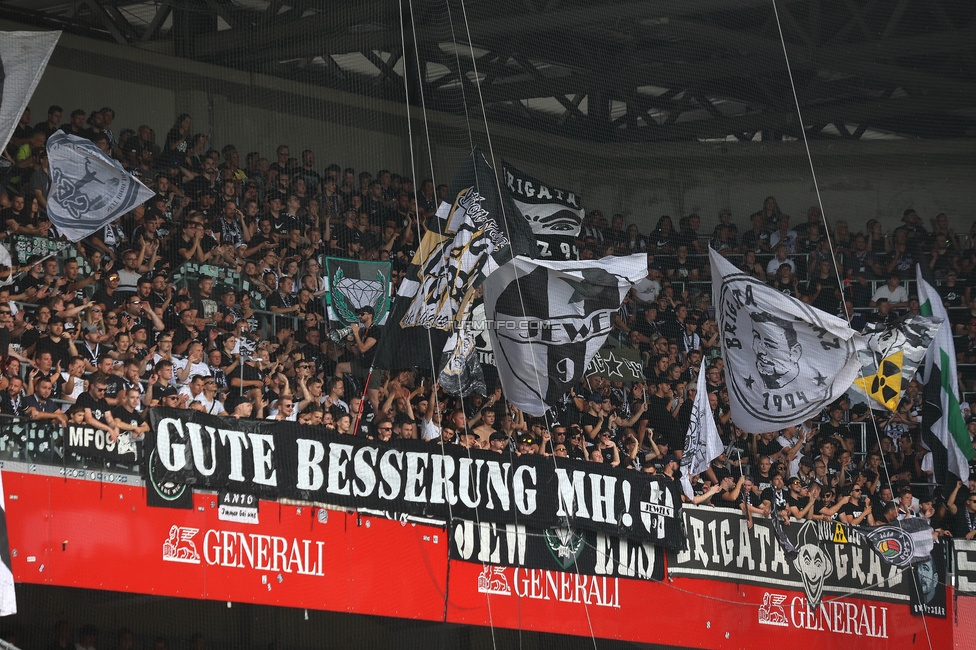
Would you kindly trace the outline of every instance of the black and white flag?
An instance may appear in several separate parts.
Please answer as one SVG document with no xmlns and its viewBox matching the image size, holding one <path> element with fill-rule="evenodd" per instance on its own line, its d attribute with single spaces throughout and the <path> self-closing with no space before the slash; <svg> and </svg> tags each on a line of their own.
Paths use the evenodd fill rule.
<svg viewBox="0 0 976 650">
<path fill-rule="evenodd" d="M 377 363 L 387 369 L 431 366 L 431 352 L 440 362 L 437 369 L 440 385 L 453 394 L 466 395 L 484 383 L 477 357 L 477 350 L 470 322 L 477 289 L 489 274 L 515 255 L 533 255 L 535 251 L 530 226 L 520 216 L 505 187 L 501 185 L 481 151 L 475 149 L 453 182 L 450 202 L 442 202 L 436 215 L 428 221 L 426 233 L 398 290 L 386 329 L 377 349 Z"/>
<path fill-rule="evenodd" d="M 61 33 L 60 31 L 40 32 L 0 32 L 0 138 L 2 142 L 1 150 L 6 148 L 35 89 L 43 74 Z"/>
<path fill-rule="evenodd" d="M 681 478 L 682 490 L 689 499 L 693 499 L 694 493 L 690 480 L 691 476 L 703 473 L 710 467 L 711 461 L 719 456 L 725 450 L 709 403 L 706 376 L 706 363 L 703 358 L 698 376 L 696 395 L 693 406 L 681 462 Z"/>
<path fill-rule="evenodd" d="M 643 364 L 639 351 L 625 348 L 607 348 L 599 350 L 589 363 L 585 372 L 585 377 L 600 376 L 614 382 L 632 383 L 644 381 Z"/>
<path fill-rule="evenodd" d="M 540 259 L 571 260 L 579 259 L 574 240 L 579 234 L 584 214 L 579 194 L 571 191 L 553 187 L 520 171 L 503 161 L 503 177 L 516 206 L 529 223 L 538 245 Z"/>
<path fill-rule="evenodd" d="M 5 497 L 2 480 L 2 475 L 0 475 L 0 616 L 7 616 L 17 613 L 15 590 L 8 536 L 8 529 L 6 521 L 5 502 Z"/>
<path fill-rule="evenodd" d="M 595 261 L 541 261 L 519 257 L 507 263 L 487 278 L 484 284 L 486 319 L 501 383 L 507 400 L 531 416 L 541 416 L 564 395 L 571 386 L 580 380 L 588 364 L 606 340 L 612 328 L 614 316 L 631 286 L 646 275 L 646 256 L 639 254 L 623 257 L 610 257 Z"/>
<path fill-rule="evenodd" d="M 68 240 L 76 242 L 124 215 L 138 205 L 153 197 L 155 193 L 125 171 L 120 163 L 108 157 L 89 140 L 58 131 L 46 142 L 50 166 L 51 184 L 48 195 L 48 214 L 51 221 Z"/>
<path fill-rule="evenodd" d="M 848 390 L 859 371 L 856 334 L 845 321 L 777 291 L 768 285 L 744 273 L 710 248 L 713 288 L 733 421 L 739 427 L 753 433 L 775 431 L 813 417 Z"/>
</svg>

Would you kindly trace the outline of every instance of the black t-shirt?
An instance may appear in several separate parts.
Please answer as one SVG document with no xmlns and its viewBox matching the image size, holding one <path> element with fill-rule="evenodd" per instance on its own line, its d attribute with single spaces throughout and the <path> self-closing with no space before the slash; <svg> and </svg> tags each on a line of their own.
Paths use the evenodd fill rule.
<svg viewBox="0 0 976 650">
<path fill-rule="evenodd" d="M 841 470 L 840 464 L 837 460 L 831 459 L 827 459 L 822 456 L 818 456 L 816 460 L 821 460 L 825 462 L 827 475 L 832 484 L 836 484 L 837 480 L 837 477 Z"/>
<path fill-rule="evenodd" d="M 767 474 L 764 476 L 760 474 L 758 468 L 753 476 L 753 481 L 762 494 L 766 490 L 771 487 L 771 475 Z"/>
<path fill-rule="evenodd" d="M 595 427 L 599 421 L 599 418 L 587 412 L 584 412 L 580 414 L 579 422 L 580 426 L 584 428 L 584 432 L 586 427 Z M 593 437 L 596 437 L 599 433 L 599 429 L 592 431 Z"/>
<path fill-rule="evenodd" d="M 268 309 L 275 307 L 283 309 L 292 307 L 295 303 L 294 297 L 289 294 L 283 294 L 279 291 L 276 291 L 267 298 L 266 305 Z"/>
<path fill-rule="evenodd" d="M 839 511 L 839 514 L 844 514 L 852 518 L 859 517 L 865 509 L 865 504 L 863 500 L 859 503 L 855 503 L 849 502 L 843 505 Z"/>
<path fill-rule="evenodd" d="M 268 243 L 276 245 L 276 239 L 270 234 L 266 236 L 262 233 L 258 233 L 251 238 L 247 243 L 248 248 L 252 248 L 260 246 L 261 244 Z M 256 260 L 261 258 L 265 255 L 265 250 L 260 248 L 252 254 L 250 258 Z"/>
<path fill-rule="evenodd" d="M 772 487 L 770 487 L 762 491 L 761 498 L 762 501 L 770 501 L 773 511 L 777 511 L 786 507 L 787 501 L 788 491 L 784 488 L 778 491 Z"/>
<path fill-rule="evenodd" d="M 762 502 L 761 496 L 758 496 L 751 491 L 741 489 L 739 494 L 733 506 L 741 508 L 743 503 L 752 506 L 759 507 Z M 713 498 L 713 503 L 715 502 Z"/>
<path fill-rule="evenodd" d="M 802 511 L 808 505 L 809 501 L 809 497 L 795 497 L 786 490 L 786 503 L 788 507 L 796 507 L 797 509 Z"/>
<path fill-rule="evenodd" d="M 213 296 L 208 297 L 198 296 L 191 301 L 191 308 L 196 310 L 198 318 L 209 319 L 213 317 L 218 311 L 218 304 L 216 300 Z"/>
<path fill-rule="evenodd" d="M 39 357 L 42 352 L 50 352 L 52 356 L 52 361 L 56 367 L 60 361 L 62 369 L 67 368 L 67 363 L 71 355 L 68 341 L 66 336 L 62 336 L 60 341 L 55 342 L 48 336 L 43 336 L 37 340 L 35 351 L 35 358 Z"/>
<path fill-rule="evenodd" d="M 781 451 L 783 448 L 781 444 L 774 438 L 767 442 L 767 441 L 760 437 L 757 440 L 756 446 L 758 457 L 766 456 L 770 456 Z"/>
<path fill-rule="evenodd" d="M 110 295 L 103 289 L 99 289 L 94 294 L 92 298 L 92 302 L 98 304 L 103 304 L 107 311 L 113 311 L 121 305 L 124 299 L 117 291 Z"/>
<path fill-rule="evenodd" d="M 367 368 L 371 366 L 382 335 L 382 327 L 373 324 L 367 331 L 360 330 L 360 339 L 365 343 L 371 338 L 375 339 L 376 343 L 365 353 L 359 355 L 359 360 L 363 367 Z"/>
<path fill-rule="evenodd" d="M 133 426 L 140 426 L 144 419 L 142 414 L 137 411 L 133 411 L 131 412 L 120 405 L 110 409 L 114 420 L 126 423 Z"/>
<path fill-rule="evenodd" d="M 91 409 L 93 417 L 101 422 L 106 423 L 105 415 L 110 412 L 109 404 L 103 399 L 95 400 L 87 391 L 80 394 L 76 401 L 76 405 L 84 409 Z"/>
</svg>

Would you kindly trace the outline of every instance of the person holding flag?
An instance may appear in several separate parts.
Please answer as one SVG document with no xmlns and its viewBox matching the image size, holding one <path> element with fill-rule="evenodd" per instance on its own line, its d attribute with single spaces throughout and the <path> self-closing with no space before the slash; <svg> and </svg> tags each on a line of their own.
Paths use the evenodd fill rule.
<svg viewBox="0 0 976 650">
<path fill-rule="evenodd" d="M 681 484 L 684 495 L 690 500 L 694 500 L 695 496 L 690 480 L 691 476 L 704 472 L 709 468 L 712 461 L 723 453 L 724 447 L 717 428 L 708 398 L 705 364 L 703 359 L 698 376 L 697 391 L 694 401 L 683 453 L 681 459 Z"/>
</svg>

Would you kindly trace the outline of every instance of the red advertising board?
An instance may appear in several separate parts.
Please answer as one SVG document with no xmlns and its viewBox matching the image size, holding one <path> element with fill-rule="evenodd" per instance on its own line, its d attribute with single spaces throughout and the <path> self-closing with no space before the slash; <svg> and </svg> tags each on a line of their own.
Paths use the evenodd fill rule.
<svg viewBox="0 0 976 650">
<path fill-rule="evenodd" d="M 803 592 L 684 577 L 658 582 L 448 560 L 447 532 L 439 527 L 400 523 L 379 517 L 264 501 L 252 503 L 253 508 L 222 508 L 218 495 L 195 494 L 193 510 L 147 507 L 144 487 L 119 482 L 124 476 L 99 481 L 3 471 L 7 517 L 15 579 L 20 582 L 388 616 L 691 647 L 734 648 L 789 644 L 806 647 L 833 647 L 854 642 L 858 648 L 952 647 L 956 604 L 950 593 L 947 619 L 911 617 L 907 603 L 843 597 L 826 597 L 818 613 L 809 612 Z"/>
<path fill-rule="evenodd" d="M 755 639 L 775 640 L 776 646 L 834 647 L 855 642 L 858 648 L 908 648 L 928 635 L 934 647 L 950 648 L 952 636 L 952 612 L 947 619 L 911 617 L 907 604 L 848 598 L 826 598 L 817 612 L 808 610 L 803 592 L 697 579 L 680 578 L 659 583 L 633 580 L 580 576 L 570 573 L 487 566 L 452 560 L 447 620 L 457 623 L 511 627 L 531 630 L 700 648 L 732 648 L 772 646 Z"/>
<path fill-rule="evenodd" d="M 15 580 L 24 582 L 202 599 L 233 601 L 430 620 L 443 620 L 448 551 L 442 530 L 338 511 L 260 501 L 257 524 L 221 520 L 217 495 L 195 495 L 193 510 L 146 507 L 145 488 L 140 486 L 5 472 L 3 476 L 7 502 L 7 516 Z"/>
</svg>

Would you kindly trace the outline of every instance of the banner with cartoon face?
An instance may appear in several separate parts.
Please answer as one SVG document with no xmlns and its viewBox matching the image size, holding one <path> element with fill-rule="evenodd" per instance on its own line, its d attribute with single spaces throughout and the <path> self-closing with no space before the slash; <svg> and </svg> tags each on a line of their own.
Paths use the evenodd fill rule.
<svg viewBox="0 0 976 650">
<path fill-rule="evenodd" d="M 688 539 L 688 550 L 668 553 L 668 570 L 673 577 L 695 577 L 750 584 L 804 593 L 810 611 L 816 611 L 822 604 L 856 592 L 857 597 L 908 604 L 913 590 L 912 569 L 891 565 L 869 546 L 866 539 L 850 527 L 831 521 L 793 521 L 782 528 L 788 542 L 785 546 L 779 540 L 770 519 L 755 516 L 752 528 L 738 511 L 685 505 L 681 511 Z M 940 576 L 944 583 L 944 568 Z"/>
</svg>

